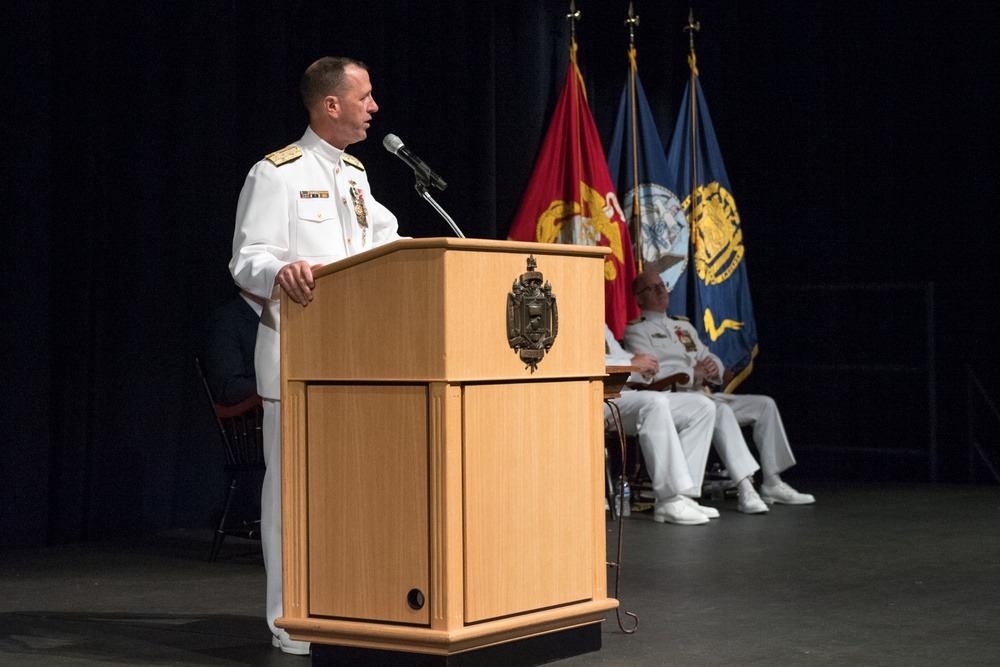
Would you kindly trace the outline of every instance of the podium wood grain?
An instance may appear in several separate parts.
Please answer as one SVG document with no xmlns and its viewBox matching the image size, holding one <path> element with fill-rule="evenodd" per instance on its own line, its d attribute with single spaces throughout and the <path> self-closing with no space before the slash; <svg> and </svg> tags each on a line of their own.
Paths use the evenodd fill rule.
<svg viewBox="0 0 1000 667">
<path fill-rule="evenodd" d="M 315 300 L 306 308 L 282 301 L 282 481 L 285 608 L 278 624 L 298 639 L 330 644 L 445 655 L 598 622 L 618 603 L 606 596 L 603 494 L 603 248 L 459 239 L 402 240 L 318 270 Z M 560 331 L 553 346 L 532 374 L 506 340 L 506 298 L 531 255 L 557 299 Z"/>
</svg>

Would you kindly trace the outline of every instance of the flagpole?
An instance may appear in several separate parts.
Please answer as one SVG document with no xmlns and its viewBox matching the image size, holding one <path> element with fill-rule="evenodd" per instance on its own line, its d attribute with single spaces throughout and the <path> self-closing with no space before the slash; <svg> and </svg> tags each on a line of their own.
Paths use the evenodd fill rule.
<svg viewBox="0 0 1000 667">
<path fill-rule="evenodd" d="M 690 113 L 691 155 L 690 214 L 688 218 L 688 222 L 691 241 L 691 257 L 688 268 L 689 293 L 695 298 L 690 299 L 686 310 L 690 314 L 696 306 L 696 277 L 697 270 L 695 266 L 698 243 L 696 207 L 700 208 L 700 202 L 696 202 L 696 192 L 698 181 L 698 154 L 697 111 L 697 88 L 696 83 L 698 74 L 694 44 L 694 33 L 700 30 L 700 22 L 695 22 L 693 16 L 693 9 L 689 8 L 688 22 L 683 30 L 689 33 L 689 50 L 688 63 L 691 71 L 690 78 Z"/>
<path fill-rule="evenodd" d="M 638 273 L 643 272 L 643 259 L 641 249 L 641 208 L 639 198 L 638 143 L 637 128 L 637 109 L 636 90 L 637 54 L 635 46 L 635 29 L 639 24 L 639 16 L 635 15 L 633 5 L 630 0 L 628 14 L 625 24 L 629 29 L 630 92 L 630 98 L 632 125 L 633 197 L 633 216 L 634 232 L 632 236 L 634 245 L 634 252 Z"/>
<path fill-rule="evenodd" d="M 571 31 L 571 43 L 575 44 L 575 28 L 576 22 L 580 20 L 581 16 L 581 12 L 575 8 L 575 0 L 571 0 L 570 5 L 569 14 L 567 14 L 566 19 L 570 21 Z"/>
<path fill-rule="evenodd" d="M 579 96 L 575 92 L 578 85 L 586 98 L 586 92 L 582 85 L 582 75 L 578 66 L 577 55 L 578 47 L 575 37 L 575 25 L 581 18 L 581 12 L 575 8 L 575 0 L 571 0 L 569 12 L 566 17 L 571 27 L 570 64 L 573 70 L 573 83 L 574 89 L 571 98 L 573 122 L 576 128 L 576 134 L 574 138 L 577 145 L 574 154 L 577 158 L 577 162 L 573 165 L 575 169 L 575 183 L 580 184 L 582 177 L 582 155 L 580 131 L 580 121 Z M 583 210 L 583 193 L 577 184 L 575 190 L 576 194 L 575 203 L 579 210 Z"/>
<path fill-rule="evenodd" d="M 614 562 L 609 561 L 607 565 L 615 569 L 615 584 L 614 597 L 620 600 L 615 610 L 619 628 L 626 634 L 631 634 L 637 631 L 639 623 L 638 615 L 625 610 L 625 615 L 632 618 L 634 622 L 631 628 L 626 628 L 622 619 L 622 611 L 619 592 L 622 560 L 623 532 L 623 523 L 622 516 L 624 508 L 624 494 L 611 498 L 619 503 L 617 547 L 616 558 Z M 576 21 L 580 20 L 580 12 L 575 9 L 575 0 L 571 0 L 570 11 L 566 18 L 571 21 L 571 65 L 574 69 L 574 85 L 580 85 L 586 100 L 586 94 L 581 75 L 577 63 L 577 45 L 575 39 L 575 27 Z M 580 110 L 574 106 L 574 117 L 577 127 L 577 142 L 581 142 L 581 133 Z M 583 194 L 578 185 L 578 199 L 577 203 L 582 215 L 583 209 Z M 582 183 L 582 163 L 577 163 L 577 184 Z M 624 463 L 626 458 L 625 441 L 621 438 L 621 459 Z M 626 485 L 624 466 L 623 464 L 621 474 L 622 488 Z M 580 97 L 573 94 L 573 101 L 575 105 Z M 577 154 L 582 157 L 582 150 L 576 150 Z M 627 232 L 627 226 L 621 230 Z"/>
</svg>

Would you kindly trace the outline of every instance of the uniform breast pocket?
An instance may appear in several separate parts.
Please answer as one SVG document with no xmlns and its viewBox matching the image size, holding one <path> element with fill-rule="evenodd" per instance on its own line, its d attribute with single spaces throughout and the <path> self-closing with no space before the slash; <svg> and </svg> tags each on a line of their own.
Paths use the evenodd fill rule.
<svg viewBox="0 0 1000 667">
<path fill-rule="evenodd" d="M 328 256 L 336 253 L 337 249 L 342 243 L 342 236 L 338 217 L 334 200 L 323 198 L 298 200 L 297 204 L 296 243 L 296 254 L 301 257 L 309 257 Z"/>
<path fill-rule="evenodd" d="M 669 337 L 651 337 L 651 344 L 657 356 L 662 359 L 667 358 L 671 358 L 678 359 L 687 357 L 686 351 L 683 345 Z"/>
<path fill-rule="evenodd" d="M 673 342 L 668 336 L 660 335 L 655 335 L 650 337 L 650 340 L 653 347 L 659 349 L 666 349 L 672 346 Z"/>
</svg>

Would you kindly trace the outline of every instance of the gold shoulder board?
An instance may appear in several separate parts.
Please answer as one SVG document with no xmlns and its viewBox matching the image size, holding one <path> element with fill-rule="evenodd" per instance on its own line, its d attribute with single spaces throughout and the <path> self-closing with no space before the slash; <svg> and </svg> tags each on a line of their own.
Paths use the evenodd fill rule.
<svg viewBox="0 0 1000 667">
<path fill-rule="evenodd" d="M 640 316 L 636 318 L 627 322 L 627 325 L 634 325 L 642 322 L 645 320 L 644 316 Z"/>
<path fill-rule="evenodd" d="M 292 144 L 280 150 L 271 153 L 265 156 L 266 159 L 276 166 L 291 162 L 301 157 L 304 154 L 300 146 Z"/>
<path fill-rule="evenodd" d="M 362 171 L 366 170 L 365 169 L 362 163 L 355 157 L 345 152 L 342 155 L 342 159 L 345 163 L 354 167 Z"/>
<path fill-rule="evenodd" d="M 676 315 L 678 316 L 673 316 L 673 320 L 674 319 L 686 322 L 690 322 L 690 320 L 687 316 L 681 315 Z"/>
</svg>

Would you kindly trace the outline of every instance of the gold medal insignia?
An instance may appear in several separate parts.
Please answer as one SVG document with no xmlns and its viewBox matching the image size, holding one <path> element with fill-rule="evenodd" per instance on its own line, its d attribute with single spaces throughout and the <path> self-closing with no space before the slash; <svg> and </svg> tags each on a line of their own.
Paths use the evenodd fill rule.
<svg viewBox="0 0 1000 667">
<path fill-rule="evenodd" d="M 366 241 L 366 234 L 368 225 L 367 218 L 367 210 L 363 193 L 354 180 L 349 180 L 351 196 L 358 223 L 362 230 L 362 246 Z"/>
<path fill-rule="evenodd" d="M 694 341 L 686 330 L 679 326 L 674 329 L 678 339 L 684 346 L 686 351 L 692 353 L 698 351 Z"/>
</svg>

